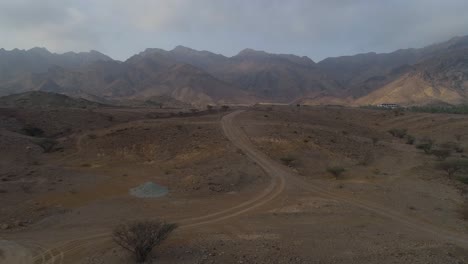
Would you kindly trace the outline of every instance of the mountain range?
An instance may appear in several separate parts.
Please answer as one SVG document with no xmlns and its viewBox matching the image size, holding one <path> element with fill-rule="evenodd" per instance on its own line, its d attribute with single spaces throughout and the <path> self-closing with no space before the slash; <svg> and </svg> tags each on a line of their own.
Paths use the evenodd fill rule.
<svg viewBox="0 0 468 264">
<path fill-rule="evenodd" d="M 442 104 L 458 104 L 468 102 L 468 36 L 452 38 L 448 41 L 417 49 L 404 49 L 389 53 L 370 53 L 324 59 L 317 63 L 307 57 L 287 54 L 275 54 L 249 49 L 243 50 L 234 56 L 228 57 L 207 51 L 197 51 L 180 45 L 169 51 L 158 49 L 148 49 L 123 61 L 118 61 L 96 51 L 78 53 L 70 52 L 62 54 L 52 53 L 42 47 L 28 50 L 0 50 L 0 96 L 31 91 L 53 92 L 100 102 L 121 102 L 159 98 L 170 98 L 180 102 L 200 106 L 208 104 L 251 104 L 259 102 L 360 105 L 387 103 L 397 103 L 403 105 Z"/>
</svg>

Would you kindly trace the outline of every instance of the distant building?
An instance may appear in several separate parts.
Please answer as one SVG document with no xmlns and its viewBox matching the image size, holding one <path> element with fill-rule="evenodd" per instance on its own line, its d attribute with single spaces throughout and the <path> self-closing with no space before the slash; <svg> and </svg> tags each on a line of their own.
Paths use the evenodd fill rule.
<svg viewBox="0 0 468 264">
<path fill-rule="evenodd" d="M 377 105 L 377 107 L 386 108 L 391 109 L 400 108 L 400 105 L 391 103 L 385 103 Z"/>
</svg>

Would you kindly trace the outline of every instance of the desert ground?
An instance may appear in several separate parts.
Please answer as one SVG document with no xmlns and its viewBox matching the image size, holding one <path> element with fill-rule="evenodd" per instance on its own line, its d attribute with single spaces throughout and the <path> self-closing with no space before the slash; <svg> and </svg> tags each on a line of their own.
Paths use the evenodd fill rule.
<svg viewBox="0 0 468 264">
<path fill-rule="evenodd" d="M 151 255 L 155 263 L 468 263 L 468 186 L 459 180 L 465 175 L 460 174 L 450 177 L 436 165 L 442 162 L 414 146 L 426 138 L 434 140 L 436 146 L 455 144 L 458 148 L 449 158 L 466 159 L 463 148 L 468 150 L 468 116 L 373 110 L 359 108 L 263 105 L 259 106 L 200 112 L 143 108 L 48 109 L 0 108 L 0 263 L 68 264 L 133 263 L 132 256 L 112 242 L 112 229 L 118 224 L 137 219 L 162 219 L 179 224 L 179 228 Z M 141 198 L 130 195 L 129 190 L 150 181 L 168 188 L 168 194 L 157 198 Z M 387 131 L 402 128 L 415 142 L 393 136 Z M 343 174 L 335 177 L 328 170 L 332 168 L 344 168 Z"/>
</svg>

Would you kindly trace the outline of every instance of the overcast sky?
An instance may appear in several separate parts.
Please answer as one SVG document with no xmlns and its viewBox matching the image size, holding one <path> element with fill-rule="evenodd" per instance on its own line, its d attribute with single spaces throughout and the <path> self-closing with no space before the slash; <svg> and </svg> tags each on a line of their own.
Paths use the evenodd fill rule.
<svg viewBox="0 0 468 264">
<path fill-rule="evenodd" d="M 26 49 L 36 46 L 45 47 L 55 52 L 98 50 L 114 58 L 122 60 L 147 48 L 171 49 L 178 44 L 202 50 L 207 50 L 231 56 L 246 47 L 276 53 L 290 53 L 308 56 L 316 61 L 331 56 L 348 55 L 371 51 L 386 52 L 409 47 L 419 47 L 445 40 L 457 35 L 468 35 L 468 0 L 264 0 L 0 0 L 0 47 L 7 49 L 17 48 Z"/>
</svg>

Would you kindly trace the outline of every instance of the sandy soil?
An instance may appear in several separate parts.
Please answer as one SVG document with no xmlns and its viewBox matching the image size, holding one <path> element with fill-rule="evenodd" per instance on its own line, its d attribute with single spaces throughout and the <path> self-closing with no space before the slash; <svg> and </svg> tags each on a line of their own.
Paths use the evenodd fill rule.
<svg viewBox="0 0 468 264">
<path fill-rule="evenodd" d="M 468 148 L 468 118 L 461 116 L 382 112 L 359 109 L 274 106 L 265 106 L 227 114 L 221 113 L 195 117 L 148 119 L 146 112 L 113 110 L 111 124 L 101 123 L 87 129 L 79 127 L 57 137 L 64 150 L 44 154 L 31 141 L 31 137 L 19 133 L 28 115 L 22 112 L 23 119 L 19 120 L 9 111 L 9 127 L 3 127 L 0 141 L 10 155 L 2 159 L 1 194 L 3 204 L 0 222 L 9 226 L 0 232 L 1 245 L 0 263 L 10 263 L 14 252 L 16 262 L 32 263 L 130 263 L 132 258 L 110 240 L 111 227 L 128 220 L 160 217 L 179 223 L 180 227 L 168 241 L 152 255 L 158 263 L 463 263 L 468 261 L 468 240 L 467 225 L 461 213 L 466 202 L 466 186 L 454 179 L 450 179 L 434 167 L 438 160 L 400 139 L 392 137 L 387 131 L 392 128 L 405 128 L 418 139 L 430 136 L 438 142 L 455 141 Z M 127 190 L 149 180 L 168 187 L 170 191 L 168 196 L 152 199 L 141 199 L 130 196 Z M 343 177 L 335 179 L 325 170 L 330 164 L 343 166 L 346 170 Z M 379 138 L 375 145 L 371 138 Z M 454 153 L 462 158 L 463 153 Z"/>
</svg>

